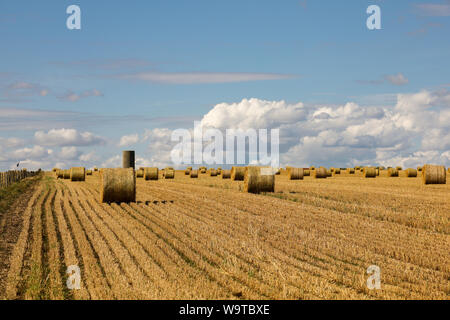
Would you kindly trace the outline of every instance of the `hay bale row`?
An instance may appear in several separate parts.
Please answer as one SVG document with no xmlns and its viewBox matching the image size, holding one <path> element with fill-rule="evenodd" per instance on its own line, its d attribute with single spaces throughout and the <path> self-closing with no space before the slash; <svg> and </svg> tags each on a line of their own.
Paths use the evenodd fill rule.
<svg viewBox="0 0 450 320">
<path fill-rule="evenodd" d="M 423 166 L 422 171 L 422 180 L 425 185 L 430 184 L 446 184 L 446 174 L 445 167 L 443 166 L 427 164 Z"/>
<path fill-rule="evenodd" d="M 263 167 L 251 166 L 245 168 L 244 179 L 244 192 L 253 193 L 257 194 L 263 192 L 274 192 L 275 179 L 275 175 L 273 173 L 272 168 L 268 167 Z M 271 170 L 264 170 L 269 169 Z"/>
<path fill-rule="evenodd" d="M 231 170 L 222 170 L 222 179 L 230 179 L 231 177 Z"/>
<path fill-rule="evenodd" d="M 409 168 L 405 170 L 406 177 L 417 177 L 417 170 L 415 169 Z"/>
<path fill-rule="evenodd" d="M 145 169 L 141 168 L 137 170 L 136 171 L 136 177 L 139 178 L 143 178 L 144 176 L 144 170 Z"/>
<path fill-rule="evenodd" d="M 289 168 L 288 172 L 288 176 L 289 180 L 303 180 L 304 172 L 303 168 Z"/>
<path fill-rule="evenodd" d="M 164 171 L 163 176 L 166 179 L 174 179 L 175 177 L 175 170 L 170 168 L 166 168 Z"/>
<path fill-rule="evenodd" d="M 397 169 L 395 168 L 388 168 L 388 169 L 387 173 L 388 177 L 398 177 L 399 175 L 399 173 Z"/>
<path fill-rule="evenodd" d="M 243 181 L 245 176 L 246 168 L 247 167 L 235 167 L 233 166 L 231 170 L 231 180 L 234 181 Z"/>
<path fill-rule="evenodd" d="M 70 180 L 73 181 L 85 181 L 85 168 L 83 167 L 72 167 L 70 170 Z"/>
<path fill-rule="evenodd" d="M 198 178 L 198 170 L 191 170 L 190 173 L 190 178 Z"/>
<path fill-rule="evenodd" d="M 363 171 L 363 176 L 366 178 L 376 178 L 377 174 L 377 169 L 374 167 L 365 167 Z"/>
<path fill-rule="evenodd" d="M 341 174 L 341 169 L 339 168 L 332 168 L 330 169 L 332 173 L 339 175 Z"/>
<path fill-rule="evenodd" d="M 144 169 L 144 178 L 146 181 L 151 180 L 158 180 L 159 176 L 159 169 L 156 167 L 147 167 L 145 168 Z"/>
<path fill-rule="evenodd" d="M 316 179 L 324 179 L 328 177 L 327 169 L 323 167 L 320 167 L 312 171 L 312 177 Z"/>
<path fill-rule="evenodd" d="M 120 168 L 116 169 L 102 169 L 100 173 L 100 203 L 105 203 L 136 202 L 136 180 L 135 173 L 133 168 Z"/>
</svg>

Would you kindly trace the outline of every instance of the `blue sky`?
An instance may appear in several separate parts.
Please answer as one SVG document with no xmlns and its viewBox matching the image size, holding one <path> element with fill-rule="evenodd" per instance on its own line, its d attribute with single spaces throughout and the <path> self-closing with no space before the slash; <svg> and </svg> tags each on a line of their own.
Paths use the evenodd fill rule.
<svg viewBox="0 0 450 320">
<path fill-rule="evenodd" d="M 376 1 L 167 1 L 1 1 L 0 8 L 0 111 L 9 110 L 0 115 L 0 138 L 19 138 L 23 142 L 17 148 L 33 148 L 35 132 L 63 128 L 92 133 L 105 139 L 103 147 L 92 145 L 78 145 L 77 155 L 99 149 L 99 161 L 113 155 L 115 151 L 104 147 L 118 142 L 122 136 L 136 133 L 142 135 L 145 129 L 191 127 L 193 119 L 200 119 L 219 103 L 235 103 L 247 98 L 274 101 L 284 100 L 293 104 L 300 101 L 306 105 L 342 105 L 351 101 L 363 106 L 395 107 L 398 93 L 413 94 L 422 90 L 437 91 L 450 84 L 449 1 Z M 382 30 L 368 30 L 366 26 L 366 8 L 373 4 L 381 6 Z M 82 30 L 66 29 L 66 8 L 72 4 L 80 5 Z M 40 116 L 16 120 L 17 126 L 11 126 L 11 112 L 25 109 L 51 112 L 36 124 Z M 0 167 L 9 167 L 12 160 L 5 155 Z M 4 152 L 14 152 L 14 144 L 3 144 Z M 143 144 L 135 149 L 149 152 Z"/>
</svg>

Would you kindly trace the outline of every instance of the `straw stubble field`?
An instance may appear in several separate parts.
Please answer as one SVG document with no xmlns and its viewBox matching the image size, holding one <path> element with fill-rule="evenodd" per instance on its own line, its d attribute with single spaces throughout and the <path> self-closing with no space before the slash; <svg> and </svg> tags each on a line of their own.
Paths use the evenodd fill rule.
<svg viewBox="0 0 450 320">
<path fill-rule="evenodd" d="M 23 226 L 13 251 L 3 298 L 50 299 L 357 299 L 450 299 L 450 223 L 450 184 L 423 186 L 419 178 L 388 178 L 364 179 L 361 174 L 340 176 L 319 180 L 307 177 L 299 181 L 289 181 L 285 172 L 276 177 L 275 193 L 257 195 L 240 192 L 244 184 L 201 173 L 196 180 L 178 170 L 175 179 L 152 181 L 137 178 L 137 203 L 99 204 L 99 176 L 97 171 L 83 182 L 56 179 L 49 172 L 34 192 L 23 215 Z M 66 286 L 66 268 L 75 264 L 81 269 L 81 290 L 68 290 Z M 368 290 L 366 270 L 372 264 L 381 268 L 381 290 Z"/>
</svg>

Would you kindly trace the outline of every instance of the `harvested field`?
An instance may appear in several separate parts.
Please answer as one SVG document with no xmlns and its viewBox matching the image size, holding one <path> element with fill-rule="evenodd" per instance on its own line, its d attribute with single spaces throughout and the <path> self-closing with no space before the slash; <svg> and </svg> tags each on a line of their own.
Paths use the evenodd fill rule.
<svg viewBox="0 0 450 320">
<path fill-rule="evenodd" d="M 136 180 L 136 203 L 102 204 L 98 203 L 100 179 L 98 175 L 86 176 L 86 181 L 74 182 L 55 178 L 55 174 L 48 173 L 30 195 L 26 208 L 21 213 L 23 224 L 10 257 L 10 265 L 1 298 L 12 299 L 265 299 L 450 299 L 450 183 L 443 185 L 423 185 L 420 178 L 388 178 L 386 173 L 372 179 L 365 179 L 360 171 L 351 175 L 342 170 L 340 175 L 321 180 L 306 176 L 303 180 L 289 181 L 286 170 L 276 177 L 275 192 L 257 195 L 241 192 L 244 182 L 201 175 L 196 180 L 178 170 L 174 179 Z M 68 290 L 65 285 L 67 278 L 65 271 L 69 265 L 77 265 L 81 271 L 81 290 Z M 371 264 L 381 267 L 381 290 L 368 290 L 366 270 Z"/>
</svg>

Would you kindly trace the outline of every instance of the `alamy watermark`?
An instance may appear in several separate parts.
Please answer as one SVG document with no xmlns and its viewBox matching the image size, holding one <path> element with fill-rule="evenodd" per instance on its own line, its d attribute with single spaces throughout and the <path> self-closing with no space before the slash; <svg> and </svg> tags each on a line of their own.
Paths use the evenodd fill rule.
<svg viewBox="0 0 450 320">
<path fill-rule="evenodd" d="M 381 272 L 380 267 L 375 265 L 372 265 L 367 268 L 367 272 L 370 276 L 368 278 L 366 282 L 368 289 L 372 290 L 375 289 L 381 289 Z"/>
<path fill-rule="evenodd" d="M 214 128 L 203 128 L 200 122 L 194 122 L 194 130 L 182 129 L 177 129 L 172 132 L 171 142 L 180 142 L 175 145 L 171 152 L 171 158 L 173 163 L 177 165 L 188 164 L 227 164 L 231 165 L 238 164 L 244 164 L 270 166 L 275 168 L 279 167 L 279 129 L 225 129 L 225 135 L 221 130 Z M 270 156 L 269 153 L 269 145 L 270 147 Z"/>
<path fill-rule="evenodd" d="M 67 268 L 66 273 L 68 276 L 66 283 L 68 289 L 71 290 L 79 290 L 81 287 L 81 273 L 80 268 L 76 265 L 71 265 Z"/>
</svg>

